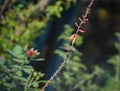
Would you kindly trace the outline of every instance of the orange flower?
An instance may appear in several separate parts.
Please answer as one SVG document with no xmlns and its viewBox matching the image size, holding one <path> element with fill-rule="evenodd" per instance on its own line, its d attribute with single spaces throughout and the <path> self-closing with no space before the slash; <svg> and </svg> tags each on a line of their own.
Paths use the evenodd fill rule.
<svg viewBox="0 0 120 91">
<path fill-rule="evenodd" d="M 78 36 L 77 34 L 72 34 L 69 38 L 68 36 L 68 40 L 72 41 L 72 44 L 73 46 Z"/>
<path fill-rule="evenodd" d="M 69 38 L 68 36 L 68 40 L 70 40 L 70 41 L 74 39 L 77 34 L 72 34 Z"/>
<path fill-rule="evenodd" d="M 84 30 L 81 30 L 80 28 L 79 32 L 84 33 Z"/>
</svg>

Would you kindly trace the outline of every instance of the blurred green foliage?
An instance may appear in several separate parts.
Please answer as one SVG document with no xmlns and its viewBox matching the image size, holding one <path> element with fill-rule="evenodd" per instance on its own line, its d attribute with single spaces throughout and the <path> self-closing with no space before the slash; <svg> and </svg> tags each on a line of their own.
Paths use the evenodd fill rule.
<svg viewBox="0 0 120 91">
<path fill-rule="evenodd" d="M 112 67 L 108 70 L 109 69 L 104 69 L 104 71 L 98 66 L 97 65 L 93 66 L 92 72 L 87 72 L 87 68 L 81 61 L 81 53 L 77 54 L 73 53 L 71 56 L 71 57 L 67 62 L 63 70 L 59 76 L 57 77 L 56 78 L 52 83 L 53 86 L 56 91 L 66 91 L 66 89 L 70 91 L 119 91 L 120 89 L 120 33 L 116 33 L 117 39 L 118 37 L 118 41 L 119 42 L 115 43 L 116 48 L 118 51 L 119 52 L 115 55 L 111 56 L 108 60 L 108 64 L 111 64 Z M 71 27 L 67 26 L 67 30 L 66 30 L 62 33 L 66 33 L 61 35 L 60 35 L 59 39 L 63 39 L 64 41 L 64 37 L 66 40 L 66 36 L 70 36 L 70 35 L 73 30 Z M 56 53 L 63 58 L 65 58 L 66 53 L 60 50 L 56 52 Z M 65 39 L 65 43 L 62 45 L 66 44 L 65 45 L 69 46 L 68 40 L 67 42 Z M 69 30 L 70 32 L 69 34 L 68 32 Z M 80 43 L 82 43 L 81 40 Z M 66 26 L 65 27 L 66 29 Z M 67 34 L 66 32 L 67 31 Z"/>
<path fill-rule="evenodd" d="M 62 0 L 54 1 L 56 2 L 52 4 L 54 5 L 49 5 L 49 2 L 43 1 L 42 0 L 35 4 L 32 2 L 27 3 L 26 1 L 19 1 L 19 2 L 16 0 L 12 0 L 8 3 L 8 7 L 10 7 L 5 11 L 3 16 L 1 16 L 0 25 L 3 25 L 1 26 L 0 27 L 0 49 L 1 51 L 0 56 L 4 56 L 3 54 L 10 48 L 11 48 L 16 44 L 18 44 L 24 47 L 34 43 L 32 41 L 38 36 L 40 36 L 45 32 L 43 31 L 47 24 L 47 21 L 50 20 L 51 16 L 53 15 L 59 18 L 61 17 L 61 13 L 65 8 L 69 8 L 71 4 L 76 2 L 76 0 L 72 0 L 60 1 Z M 39 12 L 38 10 L 40 9 L 43 8 L 43 11 L 44 12 Z M 42 7 L 46 7 L 44 8 Z"/>
<path fill-rule="evenodd" d="M 34 60 L 35 61 L 39 61 L 43 60 L 42 58 L 38 59 L 28 59 L 28 58 L 25 51 L 24 50 L 25 47 L 34 43 L 34 39 L 38 36 L 41 36 L 44 32 L 44 27 L 46 27 L 48 20 L 50 20 L 52 15 L 53 15 L 59 18 L 61 17 L 61 13 L 65 8 L 67 9 L 70 7 L 71 3 L 75 3 L 76 0 L 71 0 L 61 1 L 59 0 L 54 3 L 52 4 L 54 5 L 49 5 L 49 3 L 45 1 L 39 1 L 38 0 L 38 4 L 36 4 L 32 2 L 27 3 L 25 0 L 23 1 L 11 0 L 6 7 L 8 8 L 0 15 L 0 51 L 1 49 L 0 56 L 0 79 L 1 77 L 0 84 L 0 90 L 3 91 L 29 91 L 38 91 L 40 90 L 39 85 L 42 81 L 44 84 L 44 81 L 40 79 L 45 75 L 40 72 L 35 71 L 34 69 L 29 63 Z M 46 5 L 43 11 L 45 12 L 40 12 L 37 10 L 44 7 L 44 6 L 43 2 L 47 4 Z M 4 3 L 0 8 L 1 10 L 4 6 Z"/>
<path fill-rule="evenodd" d="M 58 91 L 66 91 L 66 89 L 70 91 L 98 91 L 99 87 L 96 83 L 93 82 L 94 77 L 99 78 L 99 76 L 103 74 L 103 70 L 98 67 L 97 65 L 93 67 L 93 71 L 91 73 L 87 72 L 87 68 L 81 61 L 81 59 L 82 53 L 80 52 L 74 47 L 75 51 L 71 53 L 71 57 L 67 61 L 65 66 L 63 70 L 59 76 L 57 77 L 56 78 L 54 82 L 52 83 L 55 90 Z M 58 41 L 64 41 L 63 46 L 67 46 L 70 47 L 70 42 L 67 40 L 66 39 L 71 35 L 74 30 L 73 28 L 68 25 L 67 24 L 64 28 L 64 32 L 59 36 Z M 66 56 L 66 52 L 65 52 L 61 50 L 56 50 L 56 52 L 55 53 L 62 57 L 64 59 Z M 81 36 L 80 35 L 77 41 L 76 40 L 75 46 L 80 46 L 83 42 L 83 40 Z"/>
<path fill-rule="evenodd" d="M 26 51 L 23 50 L 21 46 L 17 45 L 12 49 L 14 50 L 8 50 L 9 61 L 7 61 L 4 59 L 0 58 L 0 73 L 3 73 L 1 74 L 0 75 L 0 79 L 1 77 L 0 84 L 0 90 L 3 91 L 29 91 L 27 90 L 32 91 L 39 91 L 39 83 L 42 82 L 41 78 L 45 75 L 40 72 L 35 71 L 33 67 L 30 65 L 28 64 L 32 61 L 40 61 L 35 58 L 34 60 L 29 58 L 29 60 L 27 54 L 26 55 Z"/>
<path fill-rule="evenodd" d="M 12 2 L 11 0 L 11 4 L 12 4 L 10 8 L 6 11 L 4 16 L 0 23 L 3 26 L 0 26 L 0 46 L 1 54 L 0 52 L 1 56 L 7 49 L 11 48 L 16 44 L 22 45 L 23 47 L 28 45 L 32 43 L 33 39 L 34 39 L 42 33 L 42 28 L 45 27 L 46 21 L 44 18 L 41 22 L 40 20 L 36 18 L 32 19 L 29 18 L 29 16 L 31 13 L 31 11 L 34 6 L 34 4 L 30 3 L 32 4 L 27 5 L 27 7 L 23 9 L 21 8 L 26 6 L 23 5 L 25 4 L 21 4 L 21 3 L 17 5 L 13 5 L 18 1 L 14 1 Z"/>
<path fill-rule="evenodd" d="M 112 73 L 106 71 L 107 74 L 106 75 L 105 74 L 106 78 L 105 82 L 106 81 L 105 87 L 104 85 L 101 91 L 119 91 L 120 89 L 120 33 L 116 33 L 116 35 L 118 39 L 118 40 L 115 44 L 115 46 L 118 52 L 117 54 L 110 57 L 108 61 L 108 63 L 112 65 L 112 69 L 111 70 L 113 69 Z"/>
</svg>

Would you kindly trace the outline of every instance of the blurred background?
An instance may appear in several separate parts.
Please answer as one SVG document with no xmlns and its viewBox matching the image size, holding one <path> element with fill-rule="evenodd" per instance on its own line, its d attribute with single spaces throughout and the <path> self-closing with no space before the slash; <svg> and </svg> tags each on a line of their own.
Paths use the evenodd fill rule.
<svg viewBox="0 0 120 91">
<path fill-rule="evenodd" d="M 41 79 L 49 79 L 52 75 L 57 69 L 64 58 L 64 52 L 59 49 L 60 46 L 69 46 L 70 42 L 66 38 L 76 31 L 75 22 L 79 22 L 78 17 L 81 17 L 82 14 L 84 14 L 86 6 L 89 4 L 89 0 L 0 0 L 0 57 L 6 58 L 6 50 L 11 48 L 17 44 L 22 46 L 23 48 L 27 46 L 28 47 L 34 47 L 41 52 L 41 57 L 45 57 L 45 61 L 39 62 L 31 63 L 36 70 L 45 73 L 45 76 Z M 74 91 L 120 91 L 120 0 L 95 0 L 90 13 L 88 16 L 89 21 L 81 27 L 86 33 L 81 34 L 79 39 L 75 45 L 75 47 L 80 53 L 80 55 L 74 55 L 70 60 L 65 66 L 62 71 L 58 76 L 46 90 L 47 91 L 67 91 L 65 90 Z M 41 88 L 44 84 L 40 84 Z"/>
</svg>

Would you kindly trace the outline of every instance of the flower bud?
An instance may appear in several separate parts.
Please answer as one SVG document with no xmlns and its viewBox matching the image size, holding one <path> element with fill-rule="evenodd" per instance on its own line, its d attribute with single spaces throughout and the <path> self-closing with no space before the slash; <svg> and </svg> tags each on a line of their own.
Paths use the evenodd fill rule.
<svg viewBox="0 0 120 91">
<path fill-rule="evenodd" d="M 34 54 L 34 49 L 32 47 L 31 49 L 27 51 L 27 55 L 30 57 L 32 57 Z"/>
</svg>

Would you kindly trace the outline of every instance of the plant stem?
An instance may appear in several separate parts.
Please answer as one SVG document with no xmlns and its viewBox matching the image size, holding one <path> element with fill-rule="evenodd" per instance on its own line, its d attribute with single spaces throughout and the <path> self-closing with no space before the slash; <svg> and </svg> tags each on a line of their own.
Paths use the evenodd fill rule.
<svg viewBox="0 0 120 91">
<path fill-rule="evenodd" d="M 83 17 L 82 18 L 78 17 L 80 18 L 80 23 L 77 28 L 76 33 L 77 35 L 81 27 L 85 22 L 86 24 L 86 21 L 87 17 L 90 12 L 91 7 L 93 4 L 94 0 L 91 0 L 89 4 L 86 8 L 85 14 L 81 16 Z"/>
<path fill-rule="evenodd" d="M 34 78 L 33 74 L 35 73 L 33 71 L 29 76 L 27 81 L 24 87 L 24 91 L 27 91 L 29 87 L 30 87 L 32 82 L 33 82 Z"/>
<path fill-rule="evenodd" d="M 86 8 L 85 14 L 81 16 L 83 17 L 78 19 L 80 20 L 80 23 L 77 28 L 76 32 L 76 36 L 77 35 L 81 27 L 85 22 L 86 24 L 87 19 L 88 21 L 87 17 L 90 12 L 91 6 L 93 5 L 93 1 L 95 0 L 90 0 L 90 3 L 89 4 Z M 44 91 L 45 89 L 48 85 L 54 78 L 54 77 L 58 76 L 57 75 L 61 70 L 66 62 L 69 58 L 70 52 L 69 52 L 65 60 L 64 60 L 56 71 L 47 82 L 42 88 L 41 91 Z M 74 44 L 70 45 L 73 46 L 73 45 Z"/>
<path fill-rule="evenodd" d="M 68 59 L 69 61 L 69 58 L 71 54 L 70 52 L 69 52 L 65 59 L 61 64 L 59 67 L 56 71 L 47 82 L 44 86 L 43 86 L 41 91 L 44 91 L 45 89 L 48 85 L 57 75 L 61 70 L 66 62 Z"/>
</svg>

